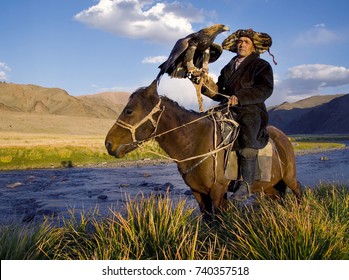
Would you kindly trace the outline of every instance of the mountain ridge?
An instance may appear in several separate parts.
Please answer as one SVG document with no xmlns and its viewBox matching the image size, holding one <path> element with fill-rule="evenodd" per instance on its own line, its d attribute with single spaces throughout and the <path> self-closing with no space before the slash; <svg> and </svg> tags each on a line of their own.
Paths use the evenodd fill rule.
<svg viewBox="0 0 349 280">
<path fill-rule="evenodd" d="M 349 105 L 349 94 L 337 94 L 335 95 L 324 95 L 314 96 L 292 103 L 284 104 L 268 109 L 269 117 L 269 123 L 281 129 L 287 134 L 349 134 L 349 114 L 346 112 Z"/>
<path fill-rule="evenodd" d="M 47 88 L 31 84 L 27 85 L 7 83 L 0 83 L 0 112 L 10 112 L 18 114 L 16 115 L 31 113 L 31 114 L 59 116 L 82 117 L 102 119 L 111 119 L 115 120 L 121 112 L 128 100 L 130 93 L 124 92 L 104 92 L 93 94 L 89 94 L 78 96 L 70 96 L 65 90 L 58 88 Z M 287 134 L 349 134 L 349 115 L 346 110 L 349 106 L 349 94 L 336 94 L 334 95 L 318 95 L 303 99 L 293 103 L 285 102 L 279 105 L 268 108 L 269 118 L 269 124 L 276 126 L 282 130 Z M 2 118 L 6 121 L 3 113 Z"/>
<path fill-rule="evenodd" d="M 28 113 L 34 113 L 60 115 L 86 117 L 113 119 L 117 117 L 126 103 L 130 94 L 123 92 L 113 92 L 99 93 L 94 95 L 72 96 L 68 94 L 65 90 L 58 88 L 48 88 L 30 84 L 26 85 L 20 84 L 4 83 L 0 83 L 0 110 Z"/>
</svg>

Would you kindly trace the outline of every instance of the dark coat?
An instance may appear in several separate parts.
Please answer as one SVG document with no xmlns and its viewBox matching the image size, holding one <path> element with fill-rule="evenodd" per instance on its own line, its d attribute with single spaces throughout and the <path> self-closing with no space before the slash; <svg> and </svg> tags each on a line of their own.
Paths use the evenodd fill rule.
<svg viewBox="0 0 349 280">
<path fill-rule="evenodd" d="M 266 61 L 260 58 L 258 54 L 253 53 L 244 59 L 235 72 L 234 67 L 235 57 L 223 68 L 217 82 L 218 88 L 218 92 L 229 96 L 236 95 L 239 101 L 239 105 L 230 108 L 236 115 L 236 120 L 240 125 L 240 133 L 234 149 L 251 148 L 261 149 L 267 144 L 269 137 L 266 127 L 268 124 L 268 113 L 264 102 L 273 93 L 273 73 L 271 65 Z M 217 95 L 213 97 L 216 101 L 227 102 L 227 98 Z"/>
</svg>

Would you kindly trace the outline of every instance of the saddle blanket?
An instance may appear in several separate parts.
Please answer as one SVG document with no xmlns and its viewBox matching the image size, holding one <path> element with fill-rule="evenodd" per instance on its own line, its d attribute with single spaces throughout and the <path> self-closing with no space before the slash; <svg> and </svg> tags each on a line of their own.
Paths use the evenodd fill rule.
<svg viewBox="0 0 349 280">
<path fill-rule="evenodd" d="M 273 144 L 270 138 L 268 144 L 262 149 L 258 151 L 257 161 L 255 173 L 255 180 L 259 181 L 263 181 L 270 182 L 271 178 L 272 164 Z M 238 180 L 238 158 L 235 151 L 231 151 L 228 159 L 225 171 L 225 175 L 227 179 L 232 180 Z"/>
</svg>

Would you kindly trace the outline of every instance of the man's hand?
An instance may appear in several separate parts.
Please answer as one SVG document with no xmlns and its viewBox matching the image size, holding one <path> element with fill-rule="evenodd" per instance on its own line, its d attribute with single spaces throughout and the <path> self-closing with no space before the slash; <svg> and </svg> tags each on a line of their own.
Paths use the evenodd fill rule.
<svg viewBox="0 0 349 280">
<path fill-rule="evenodd" d="M 234 106 L 238 105 L 239 101 L 238 98 L 234 95 L 233 95 L 229 98 L 228 103 L 228 105 L 233 106 Z"/>
</svg>

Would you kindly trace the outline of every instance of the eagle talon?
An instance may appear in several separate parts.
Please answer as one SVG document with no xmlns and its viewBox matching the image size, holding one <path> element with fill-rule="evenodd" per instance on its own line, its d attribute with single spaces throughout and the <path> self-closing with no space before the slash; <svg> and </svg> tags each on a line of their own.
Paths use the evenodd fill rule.
<svg viewBox="0 0 349 280">
<path fill-rule="evenodd" d="M 200 82 L 201 78 L 201 76 L 196 76 L 191 73 L 188 72 L 186 76 L 187 76 L 187 77 L 191 82 L 197 84 L 197 86 Z"/>
<path fill-rule="evenodd" d="M 203 75 L 204 74 L 208 74 L 209 72 L 209 71 L 208 67 L 203 67 L 201 71 Z"/>
<path fill-rule="evenodd" d="M 192 69 L 188 69 L 188 75 L 195 76 L 193 77 L 197 77 L 201 76 L 202 72 L 202 71 L 196 68 L 190 68 Z"/>
</svg>

